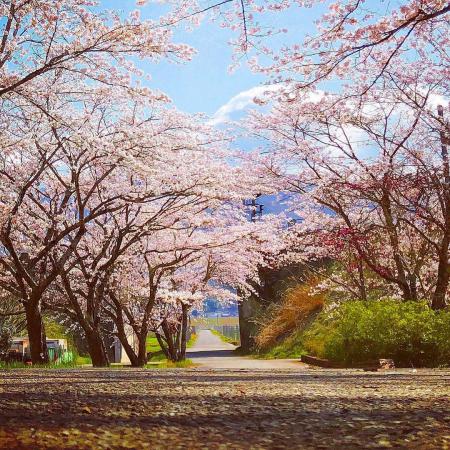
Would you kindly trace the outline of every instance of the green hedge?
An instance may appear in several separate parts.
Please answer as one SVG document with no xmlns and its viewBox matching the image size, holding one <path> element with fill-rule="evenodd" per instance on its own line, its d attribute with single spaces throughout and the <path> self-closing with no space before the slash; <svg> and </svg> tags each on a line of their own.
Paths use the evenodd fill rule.
<svg viewBox="0 0 450 450">
<path fill-rule="evenodd" d="M 351 301 L 327 313 L 323 313 L 303 335 L 303 346 L 308 353 L 348 365 L 360 363 L 379 358 L 392 358 L 398 366 L 450 366 L 450 311 L 433 311 L 423 302 L 403 302 L 387 300 L 384 301 Z"/>
</svg>

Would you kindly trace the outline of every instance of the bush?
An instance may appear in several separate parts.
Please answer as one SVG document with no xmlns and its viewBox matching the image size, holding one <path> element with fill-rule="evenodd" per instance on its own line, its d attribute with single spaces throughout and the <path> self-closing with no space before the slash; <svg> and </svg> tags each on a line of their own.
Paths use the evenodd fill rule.
<svg viewBox="0 0 450 450">
<path fill-rule="evenodd" d="M 450 311 L 433 311 L 423 302 L 403 302 L 386 300 L 365 302 L 361 301 L 353 301 L 345 303 L 337 309 L 321 315 L 303 335 L 303 345 L 308 352 L 349 366 L 379 358 L 392 358 L 398 366 L 437 366 L 450 364 Z"/>
</svg>

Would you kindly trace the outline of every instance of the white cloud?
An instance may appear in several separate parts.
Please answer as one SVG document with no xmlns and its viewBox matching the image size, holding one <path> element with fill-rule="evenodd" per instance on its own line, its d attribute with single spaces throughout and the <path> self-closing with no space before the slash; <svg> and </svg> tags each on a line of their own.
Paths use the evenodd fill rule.
<svg viewBox="0 0 450 450">
<path fill-rule="evenodd" d="M 263 96 L 265 92 L 273 92 L 280 89 L 282 85 L 259 85 L 245 91 L 243 91 L 233 97 L 226 103 L 217 110 L 209 122 L 212 125 L 217 125 L 229 121 L 233 112 L 245 110 L 247 107 L 253 104 L 253 99 L 259 96 Z"/>
</svg>

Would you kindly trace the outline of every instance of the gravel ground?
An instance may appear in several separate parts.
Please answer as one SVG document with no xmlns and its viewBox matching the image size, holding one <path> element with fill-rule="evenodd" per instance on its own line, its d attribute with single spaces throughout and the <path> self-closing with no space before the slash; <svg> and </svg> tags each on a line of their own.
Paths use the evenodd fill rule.
<svg viewBox="0 0 450 450">
<path fill-rule="evenodd" d="M 130 369 L 100 370 L 92 369 L 66 370 L 0 370 L 0 447 L 8 449 L 186 449 L 314 449 L 396 448 L 431 449 L 450 449 L 450 371 L 443 370 L 378 372 L 309 370 L 295 371 L 215 370 L 195 369 L 161 370 Z"/>
</svg>

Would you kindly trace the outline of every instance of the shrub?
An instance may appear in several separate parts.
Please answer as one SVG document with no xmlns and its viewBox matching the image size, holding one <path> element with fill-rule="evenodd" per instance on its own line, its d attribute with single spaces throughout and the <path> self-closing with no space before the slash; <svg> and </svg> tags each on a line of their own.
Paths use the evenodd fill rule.
<svg viewBox="0 0 450 450">
<path fill-rule="evenodd" d="M 346 302 L 338 308 L 323 315 L 304 333 L 303 343 L 307 351 L 318 356 L 348 365 L 352 365 L 379 358 L 392 358 L 399 366 L 433 366 L 450 364 L 450 311 L 433 311 L 423 302 L 402 302 L 390 300 L 364 302 L 360 301 Z"/>
</svg>

